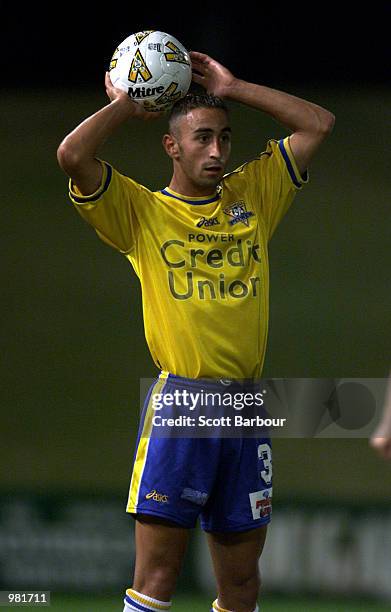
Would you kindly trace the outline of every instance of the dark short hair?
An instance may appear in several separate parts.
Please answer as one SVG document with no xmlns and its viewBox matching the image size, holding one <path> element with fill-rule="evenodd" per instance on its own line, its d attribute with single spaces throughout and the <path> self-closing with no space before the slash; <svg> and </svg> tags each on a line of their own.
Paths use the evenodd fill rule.
<svg viewBox="0 0 391 612">
<path fill-rule="evenodd" d="M 224 101 L 220 98 L 212 94 L 202 93 L 203 94 L 195 93 L 188 93 L 188 94 L 176 102 L 170 110 L 168 118 L 168 122 L 170 130 L 175 119 L 180 116 L 185 115 L 192 110 L 199 108 L 215 108 L 223 110 L 228 114 L 228 109 Z"/>
</svg>

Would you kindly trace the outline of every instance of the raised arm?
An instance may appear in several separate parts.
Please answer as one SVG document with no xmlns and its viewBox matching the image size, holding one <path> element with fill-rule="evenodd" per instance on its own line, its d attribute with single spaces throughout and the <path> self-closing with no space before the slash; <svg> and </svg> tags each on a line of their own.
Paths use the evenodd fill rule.
<svg viewBox="0 0 391 612">
<path fill-rule="evenodd" d="M 129 118 L 153 119 L 161 114 L 146 112 L 142 106 L 133 102 L 125 92 L 112 86 L 108 72 L 106 73 L 105 82 L 106 90 L 110 103 L 85 120 L 79 125 L 63 140 L 58 149 L 57 156 L 59 164 L 66 174 L 71 178 L 83 195 L 90 195 L 98 189 L 102 178 L 102 166 L 96 158 L 98 150 L 112 133 Z"/>
<path fill-rule="evenodd" d="M 298 167 L 301 173 L 305 171 L 318 148 L 325 138 L 332 130 L 335 119 L 333 114 L 322 107 L 289 94 L 264 86 L 251 83 L 238 79 L 228 70 L 216 61 L 204 54 L 196 52 L 190 52 L 193 68 L 193 80 L 205 87 L 207 91 L 220 97 L 230 99 L 250 106 L 266 113 L 293 133 L 290 137 L 290 145 Z"/>
</svg>

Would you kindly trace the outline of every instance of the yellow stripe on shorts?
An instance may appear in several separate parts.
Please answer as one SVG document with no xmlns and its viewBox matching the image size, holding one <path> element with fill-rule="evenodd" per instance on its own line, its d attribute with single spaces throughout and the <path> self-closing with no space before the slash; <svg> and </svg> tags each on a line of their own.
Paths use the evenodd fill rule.
<svg viewBox="0 0 391 612">
<path fill-rule="evenodd" d="M 155 394 L 160 394 L 165 386 L 168 373 L 162 373 L 156 382 L 151 393 L 146 411 L 143 428 L 140 438 L 138 446 L 132 474 L 126 511 L 132 513 L 136 512 L 138 502 L 140 485 L 147 457 L 152 427 L 152 419 L 155 412 L 152 406 L 152 399 Z"/>
</svg>

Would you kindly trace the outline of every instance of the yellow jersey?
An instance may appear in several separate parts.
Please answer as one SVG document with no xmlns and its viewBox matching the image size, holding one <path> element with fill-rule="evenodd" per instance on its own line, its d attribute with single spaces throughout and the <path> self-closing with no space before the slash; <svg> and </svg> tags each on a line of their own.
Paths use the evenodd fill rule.
<svg viewBox="0 0 391 612">
<path fill-rule="evenodd" d="M 153 360 L 159 369 L 182 377 L 243 379 L 258 378 L 261 374 L 267 342 L 268 322 L 269 268 L 267 246 L 270 238 L 292 201 L 296 192 L 308 180 L 299 173 L 287 138 L 279 141 L 270 140 L 264 153 L 224 176 L 215 193 L 208 197 L 189 197 L 167 188 L 153 192 L 103 162 L 102 184 L 94 194 L 84 197 L 70 181 L 70 197 L 82 217 L 94 227 L 99 237 L 127 257 L 141 282 L 145 336 Z"/>
</svg>

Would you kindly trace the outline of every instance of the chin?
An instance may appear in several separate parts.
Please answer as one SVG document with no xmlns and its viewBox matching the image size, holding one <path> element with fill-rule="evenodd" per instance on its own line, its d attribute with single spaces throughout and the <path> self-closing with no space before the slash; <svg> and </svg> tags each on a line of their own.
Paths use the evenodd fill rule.
<svg viewBox="0 0 391 612">
<path fill-rule="evenodd" d="M 219 176 L 211 177 L 204 177 L 200 179 L 197 181 L 199 186 L 201 187 L 205 187 L 209 188 L 214 189 L 217 187 L 221 180 L 223 175 L 217 175 Z"/>
</svg>

